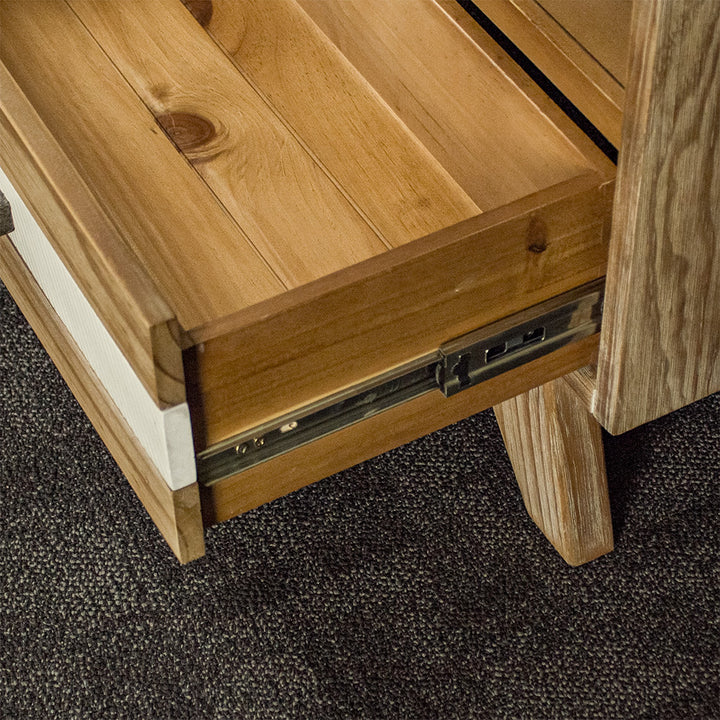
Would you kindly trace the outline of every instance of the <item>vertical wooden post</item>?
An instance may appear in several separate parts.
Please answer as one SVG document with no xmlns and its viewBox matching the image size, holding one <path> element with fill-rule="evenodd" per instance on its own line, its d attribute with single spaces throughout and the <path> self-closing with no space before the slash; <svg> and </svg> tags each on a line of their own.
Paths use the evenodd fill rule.
<svg viewBox="0 0 720 720">
<path fill-rule="evenodd" d="M 595 416 L 610 432 L 618 434 L 720 390 L 720 3 L 715 0 L 637 1 L 634 6 L 632 60 L 619 162 L 598 369 Z"/>
<path fill-rule="evenodd" d="M 495 412 L 527 510 L 532 518 L 564 559 L 571 565 L 580 565 L 613 550 L 613 535 L 601 433 L 601 429 L 572 385 L 563 377 L 495 406 Z"/>
</svg>

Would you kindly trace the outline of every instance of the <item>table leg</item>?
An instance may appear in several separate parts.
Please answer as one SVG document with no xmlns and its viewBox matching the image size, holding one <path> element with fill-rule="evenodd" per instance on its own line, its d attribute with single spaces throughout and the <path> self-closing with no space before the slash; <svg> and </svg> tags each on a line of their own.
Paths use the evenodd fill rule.
<svg viewBox="0 0 720 720">
<path fill-rule="evenodd" d="M 580 565 L 611 551 L 613 547 L 613 538 L 607 482 L 600 426 L 590 413 L 571 383 L 565 378 L 560 378 L 495 406 L 495 412 L 528 513 L 564 559 L 571 565 Z"/>
</svg>

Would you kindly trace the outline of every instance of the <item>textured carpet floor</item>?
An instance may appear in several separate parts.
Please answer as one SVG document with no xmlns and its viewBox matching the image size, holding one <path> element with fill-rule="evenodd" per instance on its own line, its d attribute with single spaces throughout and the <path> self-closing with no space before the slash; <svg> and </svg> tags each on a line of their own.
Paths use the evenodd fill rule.
<svg viewBox="0 0 720 720">
<path fill-rule="evenodd" d="M 0 718 L 604 718 L 720 718 L 720 395 L 618 438 L 606 438 L 617 546 L 614 553 L 578 570 L 565 566 L 525 515 L 493 415 L 484 413 L 243 516 L 208 532 L 207 557 L 183 568 L 177 564 L 4 289 L 0 290 Z"/>
</svg>

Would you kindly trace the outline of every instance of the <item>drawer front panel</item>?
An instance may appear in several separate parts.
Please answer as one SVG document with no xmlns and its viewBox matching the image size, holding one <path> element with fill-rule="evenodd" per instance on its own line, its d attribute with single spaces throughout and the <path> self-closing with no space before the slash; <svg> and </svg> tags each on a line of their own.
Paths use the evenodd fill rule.
<svg viewBox="0 0 720 720">
<path fill-rule="evenodd" d="M 65 267 L 4 173 L 0 169 L 0 188 L 10 201 L 15 229 L 3 242 L 11 241 L 91 367 L 167 484 L 172 489 L 179 489 L 195 482 L 195 466 L 188 403 L 182 403 L 163 410 L 157 406 Z"/>
</svg>

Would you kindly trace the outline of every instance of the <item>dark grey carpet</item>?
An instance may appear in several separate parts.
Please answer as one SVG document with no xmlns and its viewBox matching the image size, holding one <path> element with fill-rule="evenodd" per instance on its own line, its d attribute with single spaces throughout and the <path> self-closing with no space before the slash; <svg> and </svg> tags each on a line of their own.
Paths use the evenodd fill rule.
<svg viewBox="0 0 720 720">
<path fill-rule="evenodd" d="M 7 234 L 13 230 L 14 228 L 10 206 L 7 200 L 2 192 L 0 192 L 0 236 Z"/>
<path fill-rule="evenodd" d="M 606 443 L 618 547 L 613 554 L 577 570 L 565 566 L 525 515 L 493 416 L 486 412 L 209 531 L 206 558 L 183 568 L 177 564 L 10 299 L 0 285 L 0 716 L 4 718 L 720 718 L 720 395 Z"/>
</svg>

